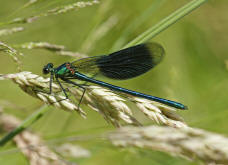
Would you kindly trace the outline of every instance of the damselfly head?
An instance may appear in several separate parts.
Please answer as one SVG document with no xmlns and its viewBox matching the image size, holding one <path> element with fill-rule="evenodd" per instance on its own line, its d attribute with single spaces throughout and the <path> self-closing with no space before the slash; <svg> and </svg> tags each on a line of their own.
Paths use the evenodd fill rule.
<svg viewBox="0 0 228 165">
<path fill-rule="evenodd" d="M 51 63 L 49 63 L 43 67 L 43 74 L 47 74 L 53 70 L 53 64 Z"/>
</svg>

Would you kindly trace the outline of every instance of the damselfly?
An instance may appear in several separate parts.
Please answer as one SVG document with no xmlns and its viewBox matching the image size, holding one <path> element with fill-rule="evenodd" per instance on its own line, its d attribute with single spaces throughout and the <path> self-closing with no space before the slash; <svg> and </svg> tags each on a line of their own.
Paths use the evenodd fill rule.
<svg viewBox="0 0 228 165">
<path fill-rule="evenodd" d="M 86 75 L 91 73 L 95 75 L 100 74 L 104 76 L 112 79 L 123 80 L 133 78 L 140 75 L 145 73 L 151 69 L 159 63 L 162 59 L 165 53 L 164 49 L 160 44 L 156 43 L 144 43 L 115 52 L 108 55 L 95 56 L 86 58 L 83 58 L 73 62 L 67 62 L 55 68 L 51 62 L 45 65 L 43 69 L 43 73 L 46 74 L 50 73 L 50 93 L 52 93 L 52 82 L 54 77 L 65 95 L 67 100 L 68 96 L 66 91 L 63 87 L 59 79 L 67 83 L 75 85 L 83 89 L 83 93 L 79 102 L 79 106 L 85 93 L 86 89 L 83 85 L 78 84 L 71 79 L 76 79 L 96 84 L 110 89 L 114 91 L 122 92 L 130 95 L 143 98 L 161 103 L 170 106 L 180 109 L 187 109 L 187 107 L 180 103 L 173 101 L 145 94 L 117 86 L 101 81 L 95 79 Z"/>
</svg>

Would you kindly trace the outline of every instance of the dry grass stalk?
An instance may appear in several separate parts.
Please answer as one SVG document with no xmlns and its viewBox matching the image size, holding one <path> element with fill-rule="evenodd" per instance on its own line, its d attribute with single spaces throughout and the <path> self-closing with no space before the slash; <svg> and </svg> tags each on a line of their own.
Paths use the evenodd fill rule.
<svg viewBox="0 0 228 165">
<path fill-rule="evenodd" d="M 85 54 L 83 54 L 78 52 L 74 52 L 62 50 L 55 52 L 60 55 L 67 56 L 69 56 L 78 58 L 82 58 L 89 57 Z"/>
<path fill-rule="evenodd" d="M 23 132 L 14 137 L 14 139 L 13 139 L 17 146 L 21 151 L 27 158 L 29 161 L 31 165 L 51 165 L 49 164 L 56 165 L 65 165 L 67 164 L 64 160 L 60 159 L 58 155 L 57 155 L 46 146 L 42 141 L 39 136 L 35 134 L 28 131 L 23 131 Z M 1 115 L 0 116 L 0 122 L 1 126 L 5 131 L 9 132 L 19 126 L 20 122 L 18 119 L 12 116 L 4 114 L 3 114 Z"/>
<path fill-rule="evenodd" d="M 86 6 L 91 6 L 95 4 L 98 4 L 99 2 L 99 0 L 93 0 L 91 1 L 86 1 L 88 2 L 83 1 L 74 3 L 69 5 L 64 6 L 55 8 L 56 9 L 49 10 L 46 15 L 53 15 L 53 14 L 55 15 L 65 13 L 73 10 L 77 10 L 81 8 L 88 7 Z"/>
<path fill-rule="evenodd" d="M 20 55 L 24 55 L 20 53 L 19 53 L 14 49 L 6 44 L 0 41 L 0 51 L 2 51 L 8 54 L 9 56 L 10 54 L 10 56 L 17 65 L 17 70 L 20 71 L 21 71 L 21 67 L 22 63 L 21 62 L 18 58 L 17 56 Z"/>
<path fill-rule="evenodd" d="M 30 23 L 35 21 L 41 17 L 45 17 L 47 16 L 61 14 L 82 8 L 93 5 L 99 3 L 99 1 L 97 0 L 92 0 L 94 1 L 90 1 L 84 2 L 85 1 L 79 2 L 78 2 L 68 5 L 60 7 L 55 8 L 47 11 L 47 12 L 42 13 L 38 15 L 32 16 L 25 18 L 16 18 L 13 20 L 6 23 L 4 24 L 16 24 L 20 23 L 21 24 Z"/>
<path fill-rule="evenodd" d="M 37 98 L 46 103 L 65 110 L 72 111 L 77 111 L 81 116 L 85 117 L 85 113 L 80 109 L 78 109 L 77 105 L 74 104 L 71 100 L 67 99 L 68 100 L 63 100 L 65 97 L 59 94 L 55 95 L 51 95 L 47 93 L 41 92 L 42 91 L 45 89 L 49 88 L 49 78 L 46 79 L 40 76 L 33 74 L 30 72 L 19 72 L 21 73 L 2 75 L 0 80 L 9 79 L 18 84 L 21 89 L 30 95 Z M 60 90 L 59 86 L 53 83 L 53 89 L 54 91 L 58 91 Z M 63 101 L 58 101 L 58 100 L 62 100 Z"/>
<path fill-rule="evenodd" d="M 208 132 L 200 129 L 192 128 L 180 128 L 176 129 L 171 127 L 151 126 L 146 127 L 123 127 L 113 133 L 109 134 L 109 138 L 114 145 L 118 146 L 127 147 L 132 146 L 156 150 L 169 153 L 176 156 L 181 156 L 192 160 L 197 159 L 202 161 L 206 164 L 228 164 L 228 138 L 218 134 Z"/>
<path fill-rule="evenodd" d="M 84 100 L 83 98 L 83 103 L 87 105 L 93 109 L 94 110 L 98 112 L 103 116 L 106 121 L 110 122 L 116 127 L 120 127 L 121 125 L 121 120 L 125 123 L 136 125 L 141 125 L 132 115 L 132 113 L 128 106 L 125 104 L 125 100 L 120 97 L 116 94 L 107 89 L 96 86 L 91 86 L 87 88 L 87 95 L 86 93 Z M 74 94 L 74 91 L 71 91 L 73 94 L 78 96 L 78 94 Z"/>
<path fill-rule="evenodd" d="M 60 146 L 56 147 L 55 148 L 55 149 L 57 152 L 65 157 L 81 158 L 87 158 L 91 156 L 91 155 L 90 151 L 87 150 L 79 146 L 74 145 L 69 143 L 65 143 Z"/>
<path fill-rule="evenodd" d="M 0 32 L 0 36 L 9 35 L 14 33 L 23 31 L 25 29 L 22 27 L 12 27 L 14 28 L 6 29 L 1 29 Z"/>
<path fill-rule="evenodd" d="M 84 98 L 82 103 L 90 107 L 94 110 L 102 114 L 106 121 L 111 122 L 114 126 L 119 127 L 124 123 L 135 125 L 141 125 L 133 116 L 131 111 L 125 103 L 124 99 L 110 90 L 96 86 L 86 86 L 87 91 Z M 78 102 L 72 101 L 68 99 L 66 100 L 58 101 L 65 98 L 62 94 L 59 86 L 53 83 L 53 90 L 54 96 L 40 91 L 49 91 L 49 78 L 46 79 L 40 76 L 33 74 L 30 72 L 19 72 L 21 73 L 2 75 L 0 78 L 0 80 L 9 79 L 19 85 L 22 90 L 31 95 L 41 100 L 46 103 L 62 109 L 73 111 L 77 111 L 81 116 L 85 117 L 86 114 L 80 109 L 78 109 Z M 160 123 L 176 127 L 186 127 L 186 125 L 182 122 L 181 118 L 174 113 L 175 111 L 169 107 L 148 101 L 143 99 L 133 98 L 135 103 L 144 114 L 151 119 L 157 121 Z M 67 87 L 70 95 L 72 95 L 78 100 L 79 100 L 83 92 L 76 87 L 72 88 L 66 85 L 65 87 Z"/>
<path fill-rule="evenodd" d="M 32 49 L 46 49 L 52 51 L 60 51 L 65 49 L 65 47 L 61 45 L 59 45 L 51 44 L 47 42 L 30 42 L 21 44 L 17 45 L 12 46 L 16 48 Z"/>
<path fill-rule="evenodd" d="M 29 2 L 29 4 L 33 4 L 39 1 L 37 0 L 29 0 L 28 4 Z"/>
<path fill-rule="evenodd" d="M 132 100 L 136 105 L 139 109 L 141 111 L 149 118 L 159 124 L 159 123 L 173 127 L 177 128 L 182 127 L 187 127 L 187 125 L 186 125 L 181 117 L 175 113 L 176 111 L 176 109 L 157 102 L 151 101 L 145 99 L 134 97 L 133 96 Z"/>
<path fill-rule="evenodd" d="M 60 55 L 67 56 L 75 57 L 79 58 L 83 58 L 88 57 L 87 55 L 76 52 L 73 52 L 65 50 L 65 46 L 61 45 L 52 44 L 47 42 L 29 42 L 27 43 L 20 44 L 16 45 L 13 45 L 14 48 L 33 49 L 44 49 L 55 52 L 56 53 Z"/>
</svg>

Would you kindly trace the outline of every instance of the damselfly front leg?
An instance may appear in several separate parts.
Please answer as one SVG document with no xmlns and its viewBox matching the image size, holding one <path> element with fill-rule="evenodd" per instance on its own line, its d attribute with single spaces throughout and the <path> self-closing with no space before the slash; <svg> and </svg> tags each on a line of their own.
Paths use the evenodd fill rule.
<svg viewBox="0 0 228 165">
<path fill-rule="evenodd" d="M 83 90 L 83 92 L 78 104 L 78 110 L 79 108 L 83 98 L 86 91 L 86 88 L 81 85 L 78 84 L 73 81 L 72 81 L 68 79 L 61 78 L 62 80 L 70 84 L 72 84 L 76 86 L 77 86 Z"/>
<path fill-rule="evenodd" d="M 62 100 L 67 100 L 68 99 L 68 95 L 65 88 L 64 88 L 58 78 L 56 76 L 56 80 L 59 85 L 65 96 L 65 98 L 63 99 L 58 100 L 57 102 L 64 101 Z"/>
</svg>

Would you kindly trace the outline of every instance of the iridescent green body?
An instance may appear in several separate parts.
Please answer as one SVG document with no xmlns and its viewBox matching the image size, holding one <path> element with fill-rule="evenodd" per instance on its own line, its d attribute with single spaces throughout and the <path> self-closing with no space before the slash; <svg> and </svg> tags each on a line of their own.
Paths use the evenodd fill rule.
<svg viewBox="0 0 228 165">
<path fill-rule="evenodd" d="M 65 76 L 63 77 L 69 76 L 71 72 L 70 71 L 70 70 L 66 68 L 65 64 L 63 65 L 60 67 L 59 67 L 55 70 L 55 74 L 59 76 Z"/>
</svg>

